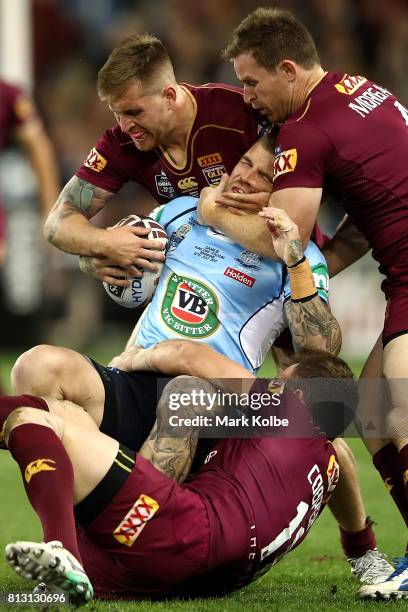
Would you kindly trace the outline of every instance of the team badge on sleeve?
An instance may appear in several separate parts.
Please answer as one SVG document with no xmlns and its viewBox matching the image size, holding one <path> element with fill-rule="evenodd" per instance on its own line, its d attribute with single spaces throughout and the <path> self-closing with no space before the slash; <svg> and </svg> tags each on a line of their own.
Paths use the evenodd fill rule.
<svg viewBox="0 0 408 612">
<path fill-rule="evenodd" d="M 104 169 L 107 164 L 107 160 L 95 149 L 97 148 L 92 148 L 89 154 L 84 163 L 85 166 L 92 170 L 96 172 L 100 172 Z"/>
<path fill-rule="evenodd" d="M 155 514 L 159 508 L 159 505 L 157 501 L 147 495 L 141 494 L 125 517 L 116 528 L 113 533 L 113 537 L 120 543 L 128 547 L 132 546 L 148 522 Z"/>
<path fill-rule="evenodd" d="M 294 172 L 297 162 L 297 149 L 296 148 L 283 151 L 279 152 L 275 157 L 274 165 L 273 180 L 286 173 Z"/>
</svg>

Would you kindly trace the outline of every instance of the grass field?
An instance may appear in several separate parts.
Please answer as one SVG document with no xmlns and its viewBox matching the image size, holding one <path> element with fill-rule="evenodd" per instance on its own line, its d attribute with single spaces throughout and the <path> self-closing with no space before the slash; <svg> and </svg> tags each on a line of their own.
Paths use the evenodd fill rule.
<svg viewBox="0 0 408 612">
<path fill-rule="evenodd" d="M 219 600 L 199 600 L 192 602 L 166 602 L 158 604 L 142 603 L 105 603 L 89 604 L 88 610 L 103 611 L 140 610 L 141 612 L 174 610 L 202 612 L 244 610 L 286 610 L 291 611 L 369 609 L 386 606 L 392 608 L 406 606 L 404 602 L 381 604 L 359 602 L 355 597 L 358 586 L 355 580 L 351 578 L 349 567 L 342 557 L 337 528 L 329 511 L 325 510 L 305 542 L 258 582 L 240 592 Z M 367 512 L 377 523 L 375 528 L 379 547 L 391 557 L 401 554 L 405 543 L 403 523 L 388 496 L 380 478 L 371 464 L 371 459 L 359 440 L 354 439 L 349 441 L 358 461 L 359 471 Z M 39 523 L 26 500 L 18 469 L 6 452 L 0 451 L 1 514 L 0 529 L 0 550 L 4 549 L 5 544 L 16 539 L 41 540 L 41 532 Z M 21 581 L 0 558 L 0 592 L 30 590 L 33 584 Z M 0 353 L 0 379 L 5 383 L 15 356 L 11 354 L 5 355 Z M 100 353 L 95 356 L 102 361 L 108 357 Z M 7 606 L 7 610 L 22 609 Z"/>
</svg>

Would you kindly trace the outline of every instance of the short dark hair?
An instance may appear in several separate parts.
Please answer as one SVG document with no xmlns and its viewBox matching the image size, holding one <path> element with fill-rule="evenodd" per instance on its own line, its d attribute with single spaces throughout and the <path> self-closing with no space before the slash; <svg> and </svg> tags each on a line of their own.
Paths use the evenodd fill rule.
<svg viewBox="0 0 408 612">
<path fill-rule="evenodd" d="M 97 89 L 99 97 L 103 100 L 109 97 L 119 97 L 126 89 L 132 78 L 143 84 L 148 83 L 160 74 L 164 69 L 174 77 L 172 64 L 167 49 L 158 38 L 145 33 L 131 36 L 122 41 L 112 52 L 103 67 L 99 70 L 97 80 Z"/>
<path fill-rule="evenodd" d="M 346 362 L 339 357 L 325 351 L 303 349 L 294 356 L 293 362 L 296 366 L 294 377 L 287 380 L 288 386 L 291 390 L 302 389 L 305 403 L 312 417 L 314 424 L 331 439 L 341 435 L 353 420 L 358 404 L 359 397 L 357 384 L 350 368 Z"/>
<path fill-rule="evenodd" d="M 260 7 L 253 11 L 238 25 L 233 34 L 232 42 L 223 52 L 223 57 L 229 60 L 233 59 L 243 53 L 250 53 L 259 65 L 271 72 L 275 71 L 280 62 L 284 60 L 292 60 L 305 69 L 310 69 L 316 64 L 320 65 L 320 61 L 313 38 L 305 26 L 295 19 L 292 13 L 278 8 L 265 8 Z"/>
</svg>

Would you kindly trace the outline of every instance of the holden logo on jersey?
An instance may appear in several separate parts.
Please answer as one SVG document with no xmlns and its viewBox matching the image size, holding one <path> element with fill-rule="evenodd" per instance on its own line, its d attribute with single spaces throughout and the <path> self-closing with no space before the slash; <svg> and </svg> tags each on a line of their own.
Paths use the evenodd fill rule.
<svg viewBox="0 0 408 612">
<path fill-rule="evenodd" d="M 176 196 L 176 192 L 165 172 L 162 169 L 159 175 L 155 175 L 155 179 L 156 187 L 158 194 L 164 197 L 169 198 L 173 198 Z"/>
<path fill-rule="evenodd" d="M 180 179 L 178 182 L 178 187 L 183 191 L 195 189 L 198 185 L 198 184 L 195 177 L 188 177 L 186 178 Z"/>
<path fill-rule="evenodd" d="M 219 308 L 218 300 L 215 294 L 208 286 L 197 280 L 172 274 L 169 279 L 161 307 L 161 316 L 165 324 L 174 332 L 183 336 L 200 339 L 211 335 L 220 325 L 217 317 Z"/>
<path fill-rule="evenodd" d="M 120 543 L 128 547 L 132 546 L 148 522 L 154 515 L 160 507 L 157 501 L 147 495 L 141 494 L 130 510 L 116 528 L 113 533 L 113 537 Z"/>
<path fill-rule="evenodd" d="M 362 76 L 353 76 L 345 75 L 339 83 L 335 84 L 336 90 L 340 93 L 348 95 L 352 95 L 356 90 L 364 84 L 368 80 Z"/>
<path fill-rule="evenodd" d="M 241 265 L 240 266 L 246 269 L 253 270 L 260 270 L 262 266 L 258 265 L 262 262 L 262 258 L 257 254 L 247 250 L 242 252 L 240 257 L 233 258 Z"/>
<path fill-rule="evenodd" d="M 211 166 L 222 163 L 222 158 L 220 153 L 216 152 L 205 156 L 198 157 L 197 160 L 198 163 L 201 168 L 205 168 L 206 167 Z"/>
<path fill-rule="evenodd" d="M 256 280 L 256 279 L 242 272 L 231 267 L 226 267 L 228 268 L 224 271 L 224 275 L 242 284 L 252 288 Z"/>
<path fill-rule="evenodd" d="M 107 164 L 107 160 L 94 148 L 92 148 L 87 158 L 84 163 L 85 166 L 94 171 L 99 173 L 104 169 Z"/>
<path fill-rule="evenodd" d="M 203 173 L 206 180 L 209 185 L 218 185 L 220 181 L 222 176 L 226 171 L 224 164 L 211 167 L 203 169 Z"/>
<path fill-rule="evenodd" d="M 297 151 L 295 148 L 280 152 L 276 155 L 274 163 L 274 167 L 273 180 L 286 173 L 292 172 L 295 170 L 297 162 Z"/>
</svg>

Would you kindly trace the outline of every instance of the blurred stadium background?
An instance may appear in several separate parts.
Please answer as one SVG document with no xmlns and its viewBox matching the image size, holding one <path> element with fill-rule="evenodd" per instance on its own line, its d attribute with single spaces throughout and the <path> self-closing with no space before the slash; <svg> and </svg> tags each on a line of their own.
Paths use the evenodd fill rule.
<svg viewBox="0 0 408 612">
<path fill-rule="evenodd" d="M 134 31 L 149 31 L 159 36 L 169 48 L 179 80 L 200 83 L 211 81 L 235 82 L 232 67 L 220 58 L 220 52 L 240 19 L 259 3 L 252 0 L 207 0 L 201 4 L 194 0 L 60 0 L 0 0 L 0 75 L 23 86 L 33 95 L 55 149 L 62 185 L 72 176 L 101 132 L 112 125 L 113 117 L 95 93 L 96 73 L 117 41 Z M 2 381 L 6 383 L 8 368 L 15 355 L 40 341 L 66 345 L 81 350 L 96 350 L 108 355 L 119 349 L 133 322 L 134 314 L 119 308 L 106 297 L 101 287 L 79 273 L 75 258 L 58 253 L 42 241 L 37 189 L 30 168 L 21 151 L 10 142 L 0 158 L 0 190 L 8 210 L 8 253 L 2 273 L 0 306 L 1 324 L 0 358 Z M 402 103 L 408 103 L 408 52 L 408 6 L 406 0 L 388 0 L 386 9 L 382 0 L 308 0 L 280 0 L 275 4 L 294 10 L 315 35 L 325 69 L 337 69 L 355 74 L 364 74 L 382 83 L 398 95 Z M 332 282 L 332 307 L 342 324 L 344 336 L 343 354 L 358 362 L 367 354 L 381 326 L 384 308 L 375 264 L 368 258 Z M 130 212 L 147 211 L 153 206 L 150 197 L 133 185 L 115 198 L 96 222 L 104 226 Z M 339 211 L 331 201 L 322 206 L 322 224 L 332 232 L 339 218 Z"/>
</svg>

